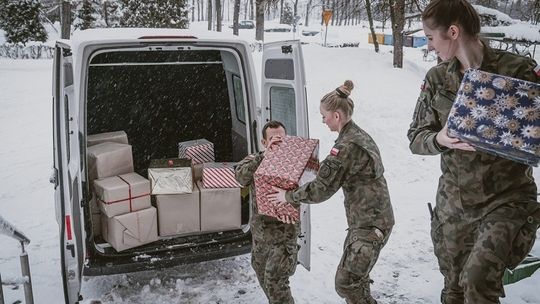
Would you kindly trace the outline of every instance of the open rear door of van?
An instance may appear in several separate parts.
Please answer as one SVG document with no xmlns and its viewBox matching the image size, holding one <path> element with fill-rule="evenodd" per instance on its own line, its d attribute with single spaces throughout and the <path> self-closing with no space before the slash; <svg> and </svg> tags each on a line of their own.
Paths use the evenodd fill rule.
<svg viewBox="0 0 540 304">
<path fill-rule="evenodd" d="M 299 40 L 266 43 L 263 47 L 263 63 L 261 76 L 262 86 L 261 98 L 262 118 L 261 127 L 270 120 L 276 120 L 281 122 L 285 125 L 288 135 L 299 136 L 309 138 L 309 130 L 305 81 L 305 75 L 301 45 Z M 300 250 L 298 256 L 299 261 L 306 269 L 310 270 L 310 212 L 309 205 L 303 203 L 300 210 L 301 218 L 301 233 L 299 237 Z"/>
<path fill-rule="evenodd" d="M 54 184 L 55 192 L 55 201 L 56 217 L 59 227 L 61 266 L 65 299 L 65 303 L 76 303 L 81 300 L 79 296 L 83 259 L 81 212 L 80 203 L 81 199 L 80 190 L 80 169 L 79 165 L 80 157 L 76 148 L 78 144 L 78 132 L 74 122 L 77 118 L 70 106 L 74 107 L 73 59 L 70 46 L 63 42 L 56 42 L 53 75 L 53 147 L 54 167 L 50 182 Z"/>
</svg>

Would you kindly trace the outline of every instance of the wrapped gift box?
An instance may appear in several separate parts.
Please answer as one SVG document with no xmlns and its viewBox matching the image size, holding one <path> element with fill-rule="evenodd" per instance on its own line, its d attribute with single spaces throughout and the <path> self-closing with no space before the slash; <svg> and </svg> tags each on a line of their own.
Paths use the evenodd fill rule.
<svg viewBox="0 0 540 304">
<path fill-rule="evenodd" d="M 449 135 L 456 137 L 482 151 L 530 165 L 537 166 L 540 156 L 540 84 L 530 82 L 477 70 L 471 69 L 466 71 L 447 121 Z"/>
<path fill-rule="evenodd" d="M 90 135 L 87 136 L 87 146 L 91 146 L 105 142 L 114 142 L 124 144 L 128 144 L 128 140 L 127 135 L 124 131 L 115 131 L 113 132 L 109 132 Z"/>
<path fill-rule="evenodd" d="M 148 175 L 150 182 L 151 190 L 151 194 L 155 195 L 162 194 L 174 194 L 191 193 L 193 190 L 193 181 L 191 161 L 190 159 L 172 158 L 174 159 L 157 159 L 151 160 L 149 169 L 148 170 Z"/>
<path fill-rule="evenodd" d="M 201 181 L 197 183 L 200 193 L 200 209 L 201 231 L 219 231 L 237 229 L 241 228 L 241 205 L 240 188 L 203 188 Z"/>
<path fill-rule="evenodd" d="M 99 203 L 99 207 L 103 213 L 110 217 L 135 211 L 151 207 L 150 194 L 150 184 L 148 180 L 136 173 L 129 173 L 121 175 L 95 180 L 94 185 L 94 190 Z"/>
<path fill-rule="evenodd" d="M 254 177 L 257 201 L 257 205 L 259 213 L 274 217 L 281 215 L 286 215 L 291 217 L 296 220 L 299 220 L 299 210 L 288 203 L 277 206 L 267 200 L 266 195 L 273 192 L 272 186 L 288 190 L 292 190 L 314 179 L 318 168 L 318 140 L 313 139 L 309 139 L 293 136 L 285 136 L 281 143 L 276 146 L 271 150 L 266 152 L 263 160 L 255 172 Z"/>
<path fill-rule="evenodd" d="M 88 176 L 90 181 L 100 178 L 109 177 L 133 172 L 133 164 L 132 149 L 131 145 L 109 142 L 105 142 L 87 148 L 88 164 Z"/>
<path fill-rule="evenodd" d="M 240 188 L 241 186 L 237 181 L 235 177 L 234 166 L 237 163 L 204 163 L 202 171 L 202 183 L 204 188 Z"/>
<path fill-rule="evenodd" d="M 165 195 L 155 195 L 158 215 L 159 235 L 162 236 L 169 236 L 188 233 L 196 232 L 200 231 L 200 194 L 198 188 L 194 185 L 192 193 Z"/>
<path fill-rule="evenodd" d="M 178 158 L 188 158 L 192 160 L 193 165 L 201 164 L 208 162 L 215 162 L 213 142 L 212 143 L 205 139 L 198 139 L 196 140 L 186 141 L 178 143 L 179 154 Z"/>
<path fill-rule="evenodd" d="M 158 240 L 157 227 L 157 218 L 156 209 L 153 207 L 113 217 L 107 217 L 106 215 L 102 215 L 102 236 L 112 247 L 118 251 L 121 251 L 150 243 Z"/>
</svg>

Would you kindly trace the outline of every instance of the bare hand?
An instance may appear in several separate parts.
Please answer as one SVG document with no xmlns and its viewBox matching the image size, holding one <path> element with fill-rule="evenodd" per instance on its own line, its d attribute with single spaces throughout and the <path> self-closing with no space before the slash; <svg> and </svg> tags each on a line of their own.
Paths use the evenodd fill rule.
<svg viewBox="0 0 540 304">
<path fill-rule="evenodd" d="M 285 203 L 286 203 L 285 195 L 286 191 L 286 190 L 276 187 L 273 186 L 272 188 L 274 192 L 274 193 L 267 194 L 267 197 L 268 201 L 277 205 L 279 205 Z"/>
<path fill-rule="evenodd" d="M 274 136 L 270 138 L 269 138 L 266 146 L 265 155 L 267 151 L 273 151 L 278 144 L 282 142 L 282 137 L 280 136 Z"/>
<path fill-rule="evenodd" d="M 290 216 L 286 215 L 278 215 L 277 217 L 280 221 L 285 223 L 288 224 L 294 224 L 298 221 L 296 219 Z"/>
<path fill-rule="evenodd" d="M 447 147 L 451 149 L 457 149 L 467 151 L 476 151 L 474 147 L 467 143 L 461 141 L 457 138 L 451 137 L 448 134 L 448 129 L 446 125 L 445 125 L 442 130 L 439 131 L 436 136 L 436 140 L 439 145 Z"/>
</svg>

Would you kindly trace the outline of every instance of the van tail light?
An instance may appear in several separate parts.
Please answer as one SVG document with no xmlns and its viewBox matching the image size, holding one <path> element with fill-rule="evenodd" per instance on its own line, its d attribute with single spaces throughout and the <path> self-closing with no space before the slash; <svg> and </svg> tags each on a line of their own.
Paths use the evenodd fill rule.
<svg viewBox="0 0 540 304">
<path fill-rule="evenodd" d="M 66 215 L 65 218 L 65 223 L 67 235 L 67 239 L 70 240 L 72 240 L 72 234 L 71 223 L 71 219 L 69 215 Z"/>
<path fill-rule="evenodd" d="M 193 36 L 142 36 L 137 39 L 197 39 L 197 37 Z"/>
</svg>

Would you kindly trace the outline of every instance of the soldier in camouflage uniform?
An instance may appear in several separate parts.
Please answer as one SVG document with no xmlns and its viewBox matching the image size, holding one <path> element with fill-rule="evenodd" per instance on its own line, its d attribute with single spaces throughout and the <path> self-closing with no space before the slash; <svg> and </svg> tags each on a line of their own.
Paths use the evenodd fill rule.
<svg viewBox="0 0 540 304">
<path fill-rule="evenodd" d="M 344 251 L 336 273 L 335 282 L 336 292 L 350 304 L 370 304 L 377 303 L 371 295 L 369 274 L 377 260 L 381 249 L 386 244 L 394 223 L 394 218 L 386 181 L 383 175 L 384 169 L 378 148 L 372 138 L 351 120 L 354 105 L 349 96 L 354 85 L 351 80 L 324 96 L 321 101 L 320 110 L 325 124 L 332 130 L 340 133 L 330 153 L 322 163 L 315 180 L 291 191 L 275 188 L 276 193 L 268 195 L 269 200 L 275 203 L 283 203 L 288 202 L 295 206 L 305 203 L 318 203 L 329 199 L 339 188 L 343 189 L 345 199 L 344 203 L 348 225 L 348 232 L 344 245 Z"/>
<path fill-rule="evenodd" d="M 270 304 L 289 304 L 294 302 L 289 285 L 289 277 L 293 275 L 296 269 L 298 248 L 297 237 L 300 231 L 299 224 L 282 222 L 275 218 L 258 213 L 253 176 L 264 157 L 264 152 L 259 152 L 248 156 L 237 164 L 235 171 L 237 181 L 244 186 L 251 186 L 252 210 L 252 215 L 250 223 L 252 235 L 252 266 L 257 276 L 259 283 L 268 299 Z M 262 133 L 263 137 L 262 143 L 268 151 L 275 144 L 279 143 L 286 134 L 285 128 L 282 123 L 275 121 L 269 121 L 263 128 Z"/>
<path fill-rule="evenodd" d="M 444 287 L 441 294 L 441 301 L 445 304 L 470 304 L 499 303 L 499 298 L 504 296 L 502 281 L 505 268 L 512 268 L 518 265 L 531 249 L 538 226 L 538 205 L 536 201 L 537 189 L 529 166 L 477 151 L 470 145 L 447 135 L 446 121 L 465 70 L 470 67 L 538 83 L 538 79 L 533 70 L 536 65 L 534 60 L 506 52 L 492 49 L 478 39 L 480 24 L 478 14 L 466 0 L 433 0 L 423 12 L 424 30 L 429 42 L 429 48 L 435 50 L 444 62 L 431 69 L 426 75 L 408 134 L 411 152 L 427 156 L 441 154 L 441 165 L 442 175 L 439 181 L 435 211 L 432 217 L 431 232 L 435 255 L 438 259 L 440 270 L 444 277 Z"/>
</svg>

